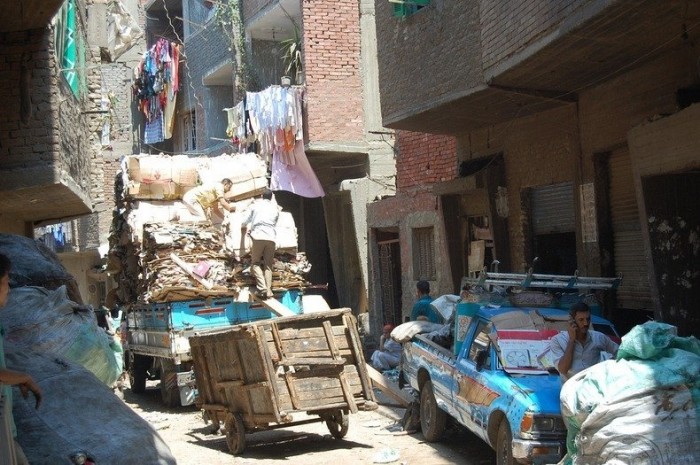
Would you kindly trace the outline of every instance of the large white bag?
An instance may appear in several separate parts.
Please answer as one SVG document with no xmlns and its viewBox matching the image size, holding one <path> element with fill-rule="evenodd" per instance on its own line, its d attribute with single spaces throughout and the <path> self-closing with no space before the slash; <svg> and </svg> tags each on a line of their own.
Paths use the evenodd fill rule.
<svg viewBox="0 0 700 465">
<path fill-rule="evenodd" d="M 577 465 L 602 464 L 660 464 L 688 465 L 700 463 L 700 413 L 700 344 L 695 337 L 681 338 L 676 336 L 676 328 L 662 323 L 649 322 L 635 328 L 623 338 L 617 361 L 602 362 L 575 375 L 563 385 L 560 398 L 562 413 L 569 432 L 567 443 L 568 454 L 560 463 Z"/>
</svg>

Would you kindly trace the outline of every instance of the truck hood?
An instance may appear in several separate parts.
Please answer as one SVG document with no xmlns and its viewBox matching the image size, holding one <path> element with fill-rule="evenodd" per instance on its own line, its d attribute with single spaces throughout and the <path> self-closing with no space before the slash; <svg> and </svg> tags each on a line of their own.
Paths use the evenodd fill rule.
<svg viewBox="0 0 700 465">
<path fill-rule="evenodd" d="M 539 411 L 543 413 L 560 413 L 560 399 L 561 381 L 559 375 L 545 374 L 547 375 L 510 375 L 511 381 L 513 382 L 514 388 L 520 391 L 532 401 L 534 405 L 538 406 Z"/>
</svg>

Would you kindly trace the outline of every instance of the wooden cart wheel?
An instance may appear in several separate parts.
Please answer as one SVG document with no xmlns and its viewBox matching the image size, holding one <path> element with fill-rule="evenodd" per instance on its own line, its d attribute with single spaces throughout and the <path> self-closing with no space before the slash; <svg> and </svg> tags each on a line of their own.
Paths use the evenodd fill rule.
<svg viewBox="0 0 700 465">
<path fill-rule="evenodd" d="M 227 445 L 231 453 L 235 455 L 240 454 L 245 448 L 245 430 L 243 421 L 239 413 L 232 413 L 227 416 L 224 426 L 226 434 Z"/>
<path fill-rule="evenodd" d="M 341 410 L 337 410 L 326 420 L 326 424 L 331 434 L 334 438 L 339 439 L 343 438 L 347 434 L 349 427 L 349 415 Z"/>
</svg>

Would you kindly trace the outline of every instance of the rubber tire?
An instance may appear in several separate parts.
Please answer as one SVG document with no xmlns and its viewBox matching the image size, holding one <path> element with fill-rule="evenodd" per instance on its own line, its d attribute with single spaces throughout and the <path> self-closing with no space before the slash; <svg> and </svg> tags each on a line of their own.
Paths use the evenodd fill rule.
<svg viewBox="0 0 700 465">
<path fill-rule="evenodd" d="M 432 381 L 426 381 L 421 390 L 420 403 L 420 419 L 421 429 L 424 437 L 427 442 L 435 442 L 440 440 L 445 429 L 447 417 L 446 413 L 438 407 L 436 399 L 434 395 Z"/>
<path fill-rule="evenodd" d="M 179 387 L 177 385 L 177 374 L 174 362 L 166 359 L 161 359 L 160 381 L 161 398 L 163 405 L 167 407 L 172 408 L 181 406 L 180 393 Z"/>
<path fill-rule="evenodd" d="M 349 415 L 341 410 L 336 410 L 326 421 L 326 425 L 329 431 L 333 437 L 337 439 L 341 439 L 346 436 L 349 429 Z"/>
<path fill-rule="evenodd" d="M 150 357 L 137 354 L 133 354 L 130 350 L 129 355 L 130 359 L 128 371 L 131 391 L 136 394 L 143 394 L 146 389 L 146 381 L 148 377 L 148 373 L 147 373 L 151 363 Z"/>
<path fill-rule="evenodd" d="M 516 465 L 516 462 L 513 457 L 512 452 L 512 434 L 507 420 L 503 419 L 499 426 L 496 445 L 496 465 Z"/>
<path fill-rule="evenodd" d="M 227 416 L 224 425 L 226 436 L 226 441 L 231 454 L 236 455 L 242 453 L 246 446 L 245 433 L 245 429 L 243 421 L 239 413 L 233 413 L 228 415 Z"/>
</svg>

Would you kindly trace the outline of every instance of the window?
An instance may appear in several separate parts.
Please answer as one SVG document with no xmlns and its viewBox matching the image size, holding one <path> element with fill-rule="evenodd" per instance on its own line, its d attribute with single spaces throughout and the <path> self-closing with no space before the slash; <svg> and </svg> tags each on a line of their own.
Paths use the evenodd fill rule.
<svg viewBox="0 0 700 465">
<path fill-rule="evenodd" d="M 393 5 L 393 13 L 395 17 L 399 17 L 403 18 L 411 15 L 426 7 L 430 2 L 430 0 L 389 0 Z"/>
<path fill-rule="evenodd" d="M 417 228 L 413 229 L 413 256 L 414 280 L 435 280 L 434 239 L 434 227 L 428 227 L 426 228 Z"/>
<path fill-rule="evenodd" d="M 184 152 L 195 150 L 197 148 L 196 127 L 196 112 L 191 110 L 182 117 L 182 122 L 181 126 L 182 130 L 182 148 Z"/>
<path fill-rule="evenodd" d="M 489 326 L 487 322 L 481 321 L 479 324 L 475 337 L 470 348 L 468 358 L 476 364 L 478 353 L 483 350 L 486 350 L 487 356 L 484 362 L 484 367 L 490 367 L 490 349 Z"/>
</svg>

